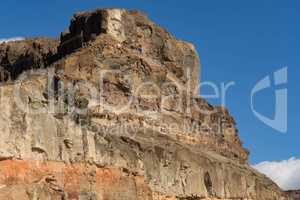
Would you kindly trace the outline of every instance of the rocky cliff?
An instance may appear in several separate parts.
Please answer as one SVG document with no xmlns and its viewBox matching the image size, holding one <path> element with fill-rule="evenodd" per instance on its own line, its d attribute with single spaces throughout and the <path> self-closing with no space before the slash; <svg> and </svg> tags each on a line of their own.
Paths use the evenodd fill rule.
<svg viewBox="0 0 300 200">
<path fill-rule="evenodd" d="M 289 190 L 291 191 L 286 191 L 287 196 L 291 199 L 294 200 L 299 200 L 300 198 L 300 190 Z"/>
<path fill-rule="evenodd" d="M 0 199 L 25 200 L 69 200 L 73 199 L 88 200 L 187 200 L 210 199 L 272 200 L 287 199 L 284 193 L 270 180 L 250 167 L 248 163 L 248 153 L 242 146 L 238 136 L 235 121 L 224 107 L 213 107 L 203 99 L 197 96 L 200 70 L 199 58 L 192 44 L 177 40 L 164 29 L 156 25 L 140 12 L 117 9 L 105 9 L 75 14 L 68 30 L 60 35 L 60 41 L 41 38 L 0 44 L 0 110 Z"/>
</svg>

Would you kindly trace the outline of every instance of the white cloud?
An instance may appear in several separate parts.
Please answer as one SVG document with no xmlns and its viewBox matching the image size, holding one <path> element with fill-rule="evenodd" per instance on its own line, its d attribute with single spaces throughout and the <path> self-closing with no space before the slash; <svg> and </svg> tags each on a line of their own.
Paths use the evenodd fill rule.
<svg viewBox="0 0 300 200">
<path fill-rule="evenodd" d="M 263 162 L 253 166 L 256 169 L 260 172 L 266 175 L 279 185 L 283 190 L 293 190 L 300 189 L 300 159 L 297 159 L 293 157 L 288 160 L 278 161 L 268 162 L 270 161 Z"/>
<path fill-rule="evenodd" d="M 5 38 L 1 39 L 0 37 L 0 44 L 5 42 L 16 41 L 24 40 L 24 38 L 22 37 L 16 37 L 12 38 Z"/>
</svg>

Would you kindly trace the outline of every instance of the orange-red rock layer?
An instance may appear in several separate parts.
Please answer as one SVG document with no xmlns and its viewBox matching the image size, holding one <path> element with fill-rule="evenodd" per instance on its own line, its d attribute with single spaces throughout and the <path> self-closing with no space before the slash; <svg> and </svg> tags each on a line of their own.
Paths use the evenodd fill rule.
<svg viewBox="0 0 300 200">
<path fill-rule="evenodd" d="M 110 168 L 99 168 L 85 164 L 72 164 L 72 165 L 56 162 L 23 161 L 19 160 L 6 160 L 0 162 L 0 200 L 15 199 L 21 200 L 42 199 L 40 200 L 49 199 L 53 200 L 72 199 L 99 199 L 103 200 L 124 199 L 139 199 L 143 200 L 152 199 L 152 195 L 150 190 L 142 177 L 133 175 L 123 170 Z"/>
</svg>

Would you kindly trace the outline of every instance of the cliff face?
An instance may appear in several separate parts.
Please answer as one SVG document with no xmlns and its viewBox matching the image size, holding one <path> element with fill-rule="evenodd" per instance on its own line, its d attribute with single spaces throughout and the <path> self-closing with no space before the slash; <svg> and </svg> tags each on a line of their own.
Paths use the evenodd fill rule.
<svg viewBox="0 0 300 200">
<path fill-rule="evenodd" d="M 59 43 L 58 41 L 51 39 L 41 38 L 29 40 L 22 41 L 10 42 L 9 44 L 3 43 L 5 44 L 0 44 L 0 82 L 17 79 L 16 78 L 25 70 L 44 68 L 56 59 L 55 56 L 57 53 L 57 46 Z"/>
<path fill-rule="evenodd" d="M 187 200 L 210 199 L 253 199 L 262 200 L 287 199 L 276 184 L 250 167 L 247 162 L 248 153 L 242 146 L 238 136 L 234 120 L 225 108 L 211 106 L 204 99 L 197 97 L 199 78 L 199 59 L 192 44 L 178 40 L 139 12 L 116 9 L 108 9 L 76 14 L 73 18 L 68 31 L 61 34 L 60 41 L 45 39 L 29 40 L 0 44 L 0 68 L 2 85 L 0 87 L 0 131 L 0 199 L 37 200 L 35 199 L 126 200 Z"/>
<path fill-rule="evenodd" d="M 295 200 L 299 200 L 300 198 L 300 190 L 292 190 L 290 191 L 286 191 L 287 196 L 291 198 L 289 199 Z"/>
</svg>

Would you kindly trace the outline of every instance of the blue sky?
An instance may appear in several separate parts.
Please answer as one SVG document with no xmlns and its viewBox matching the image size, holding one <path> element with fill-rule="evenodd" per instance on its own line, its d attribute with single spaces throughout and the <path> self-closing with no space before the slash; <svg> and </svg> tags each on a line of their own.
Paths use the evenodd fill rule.
<svg viewBox="0 0 300 200">
<path fill-rule="evenodd" d="M 240 135 L 245 147 L 251 151 L 250 162 L 254 164 L 264 161 L 286 160 L 292 157 L 300 158 L 300 134 L 299 130 L 300 98 L 299 90 L 300 78 L 299 54 L 300 16 L 300 2 L 295 0 L 254 0 L 250 1 L 226 0 L 212 1 L 192 0 L 177 1 L 171 0 L 158 1 L 152 0 L 113 0 L 108 1 L 102 0 L 29 0 L 23 1 L 7 0 L 1 2 L 0 11 L 0 38 L 9 38 L 18 36 L 29 37 L 43 36 L 58 37 L 60 32 L 66 29 L 73 13 L 80 11 L 106 7 L 117 7 L 143 10 L 155 22 L 161 25 L 178 38 L 194 43 L 201 58 L 202 70 L 201 77 L 202 81 L 212 81 L 219 84 L 234 81 L 235 85 L 228 90 L 227 106 L 236 120 Z M 288 131 L 284 134 L 274 130 L 257 119 L 250 108 L 250 94 L 251 90 L 259 80 L 285 66 L 288 66 L 288 118 Z M 271 117 L 274 113 L 274 89 L 273 87 L 257 95 L 255 102 L 255 107 L 259 112 Z M 208 94 L 212 91 L 207 88 L 202 90 L 203 94 Z M 209 101 L 215 104 L 220 104 L 219 99 Z"/>
</svg>

